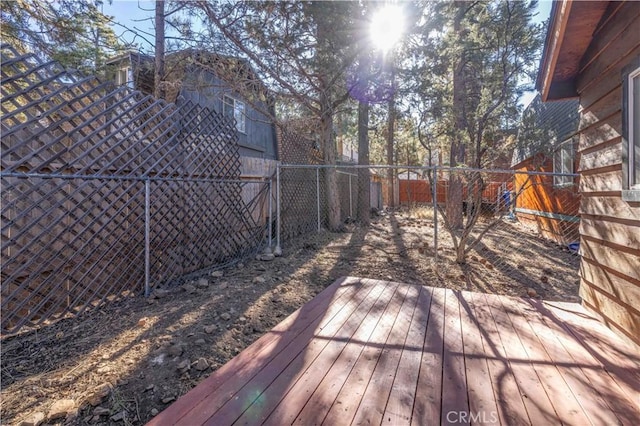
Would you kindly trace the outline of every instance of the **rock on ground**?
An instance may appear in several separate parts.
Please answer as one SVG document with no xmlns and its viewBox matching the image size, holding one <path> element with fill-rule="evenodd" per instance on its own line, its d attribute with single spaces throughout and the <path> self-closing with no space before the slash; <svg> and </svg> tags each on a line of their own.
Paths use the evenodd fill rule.
<svg viewBox="0 0 640 426">
<path fill-rule="evenodd" d="M 168 350 L 168 354 L 173 357 L 177 357 L 181 355 L 182 355 L 184 348 L 183 350 L 183 346 L 178 344 L 179 345 L 174 345 L 170 346 Z"/>
<path fill-rule="evenodd" d="M 125 419 L 126 415 L 126 411 L 123 410 L 111 416 L 110 420 L 116 422 L 122 421 Z"/>
<path fill-rule="evenodd" d="M 155 289 L 153 292 L 153 296 L 156 298 L 161 299 L 165 297 L 171 293 L 167 290 L 161 289 Z"/>
<path fill-rule="evenodd" d="M 199 358 L 195 363 L 194 368 L 199 371 L 203 371 L 207 369 L 209 366 L 209 365 L 208 361 L 204 358 Z"/>
<path fill-rule="evenodd" d="M 67 416 L 67 415 L 75 410 L 75 401 L 72 399 L 63 399 L 55 402 L 53 404 L 50 408 L 47 418 L 49 421 L 59 419 Z"/>
<path fill-rule="evenodd" d="M 99 406 L 95 408 L 94 409 L 92 413 L 94 416 L 98 416 L 107 415 L 110 413 L 110 410 L 106 408 Z"/>
<path fill-rule="evenodd" d="M 95 406 L 99 405 L 106 396 L 108 396 L 111 391 L 112 387 L 111 383 L 103 383 L 92 390 L 87 398 L 87 401 L 90 405 Z"/>
<path fill-rule="evenodd" d="M 177 364 L 176 368 L 181 372 L 185 372 L 190 369 L 190 363 L 188 359 L 185 359 L 183 360 Z"/>
<path fill-rule="evenodd" d="M 20 423 L 20 426 L 38 426 L 42 424 L 44 422 L 45 418 L 45 414 L 42 412 L 34 412 L 25 419 Z"/>
</svg>

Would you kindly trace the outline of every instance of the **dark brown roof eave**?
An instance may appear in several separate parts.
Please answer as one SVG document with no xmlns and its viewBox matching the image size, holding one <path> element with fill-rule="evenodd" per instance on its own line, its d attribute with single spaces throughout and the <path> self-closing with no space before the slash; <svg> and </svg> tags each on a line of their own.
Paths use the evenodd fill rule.
<svg viewBox="0 0 640 426">
<path fill-rule="evenodd" d="M 557 18 L 558 8 L 558 2 L 556 1 L 552 3 L 549 21 L 547 27 L 547 31 L 543 48 L 543 52 L 540 61 L 535 87 L 538 91 L 542 91 L 543 75 L 543 70 L 545 70 L 548 62 L 548 56 L 550 47 L 553 37 L 553 31 L 549 30 L 553 27 L 554 23 Z"/>
<path fill-rule="evenodd" d="M 553 81 L 553 76 L 559 53 L 564 37 L 567 24 L 573 0 L 562 0 L 553 2 L 549 25 L 539 72 L 536 84 L 536 88 L 541 92 L 542 102 L 548 101 L 551 90 Z M 568 97 L 576 96 L 574 94 Z M 555 100 L 559 98 L 554 96 Z"/>
</svg>

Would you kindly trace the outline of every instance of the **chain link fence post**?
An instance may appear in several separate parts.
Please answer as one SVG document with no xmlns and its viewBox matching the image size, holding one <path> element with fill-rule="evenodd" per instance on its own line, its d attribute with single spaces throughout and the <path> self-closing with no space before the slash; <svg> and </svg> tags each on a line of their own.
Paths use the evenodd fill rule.
<svg viewBox="0 0 640 426">
<path fill-rule="evenodd" d="M 433 237 L 434 239 L 433 243 L 434 247 L 434 261 L 437 262 L 438 258 L 438 211 L 437 188 L 437 166 L 433 166 L 432 189 L 433 213 L 434 235 Z"/>
<path fill-rule="evenodd" d="M 351 174 L 348 174 L 349 192 L 349 217 L 352 218 L 353 218 L 353 211 L 352 192 L 352 183 Z"/>
<path fill-rule="evenodd" d="M 278 256 L 282 256 L 281 240 L 280 242 L 281 234 L 281 169 L 280 164 L 277 164 L 276 169 L 276 246 L 274 250 L 274 255 Z"/>
<path fill-rule="evenodd" d="M 273 197 L 272 188 L 272 177 L 269 177 L 268 184 L 269 186 L 268 195 L 268 246 L 269 252 L 271 252 L 272 242 L 272 195 Z"/>
<path fill-rule="evenodd" d="M 318 166 L 316 169 L 316 185 L 317 207 L 317 231 L 318 233 L 321 231 L 321 227 L 320 206 L 320 183 L 319 172 L 320 168 Z"/>
<path fill-rule="evenodd" d="M 150 182 L 149 178 L 144 179 L 145 197 L 145 246 L 144 250 L 145 256 L 145 273 L 144 271 L 145 281 L 144 296 L 149 298 L 150 292 L 150 222 L 151 218 L 150 211 Z"/>
</svg>

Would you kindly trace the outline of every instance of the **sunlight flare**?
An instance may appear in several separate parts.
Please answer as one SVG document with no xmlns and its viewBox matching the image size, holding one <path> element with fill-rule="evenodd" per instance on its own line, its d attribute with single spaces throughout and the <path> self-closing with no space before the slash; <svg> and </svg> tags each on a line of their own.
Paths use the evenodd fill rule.
<svg viewBox="0 0 640 426">
<path fill-rule="evenodd" d="M 370 37 L 372 42 L 375 47 L 381 50 L 385 53 L 392 49 L 402 36 L 404 32 L 405 22 L 404 12 L 401 6 L 397 4 L 387 4 L 375 13 L 370 25 Z"/>
</svg>

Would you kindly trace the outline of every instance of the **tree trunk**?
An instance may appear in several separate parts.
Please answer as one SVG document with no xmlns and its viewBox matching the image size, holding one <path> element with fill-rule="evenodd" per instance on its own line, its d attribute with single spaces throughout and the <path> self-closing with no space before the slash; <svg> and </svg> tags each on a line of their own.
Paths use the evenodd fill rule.
<svg viewBox="0 0 640 426">
<path fill-rule="evenodd" d="M 337 174 L 335 168 L 332 167 L 324 169 L 325 175 L 327 203 L 328 223 L 329 230 L 333 232 L 339 232 L 343 230 L 339 200 L 339 191 L 337 181 Z M 335 141 L 333 135 L 333 116 L 328 110 L 322 115 L 321 124 L 321 128 L 323 144 L 323 151 L 324 161 L 326 165 L 336 165 L 336 150 Z"/>
<path fill-rule="evenodd" d="M 369 106 L 367 102 L 360 100 L 358 107 L 358 165 L 369 165 L 369 142 L 368 138 L 369 116 Z M 358 184 L 357 188 L 358 196 L 358 204 L 357 217 L 359 222 L 364 225 L 368 225 L 370 222 L 370 173 L 368 168 L 360 168 L 358 171 Z"/>
<path fill-rule="evenodd" d="M 394 138 L 395 116 L 395 94 L 392 93 L 388 105 L 387 139 L 387 145 L 386 149 L 387 159 L 387 163 L 390 167 L 394 165 Z M 393 168 L 388 168 L 388 178 L 389 188 L 388 192 L 389 196 L 389 206 L 394 207 L 395 205 L 395 197 L 394 182 L 395 172 Z"/>
<path fill-rule="evenodd" d="M 156 0 L 155 11 L 155 59 L 154 82 L 154 94 L 157 99 L 164 98 L 164 90 L 163 83 L 165 72 L 165 4 L 164 0 Z"/>
<path fill-rule="evenodd" d="M 463 227 L 463 183 L 460 176 L 454 169 L 449 171 L 449 182 L 447 190 L 446 202 L 445 209 L 449 225 L 452 231 Z M 451 145 L 450 156 L 450 166 L 454 168 L 457 164 L 458 145 L 454 140 Z"/>
<path fill-rule="evenodd" d="M 456 262 L 459 264 L 465 264 L 466 262 L 465 250 L 467 241 L 468 239 L 468 234 L 464 234 L 460 239 L 457 247 L 456 248 Z"/>
<path fill-rule="evenodd" d="M 324 163 L 328 166 L 335 166 L 337 155 L 333 127 L 333 119 L 334 115 L 332 97 L 332 88 L 328 83 L 328 76 L 323 76 L 318 80 L 319 91 L 320 127 Z M 318 47 L 316 53 L 319 66 L 331 57 L 332 50 L 330 40 L 330 33 L 336 29 L 331 27 L 331 23 L 321 4 L 314 2 L 309 2 L 316 24 L 316 35 Z M 338 232 L 343 230 L 343 225 L 341 219 L 340 205 L 336 171 L 334 167 L 330 167 L 325 170 L 325 182 L 327 205 L 328 227 L 331 232 Z"/>
<path fill-rule="evenodd" d="M 462 54 L 457 54 L 454 62 L 453 77 L 453 111 L 455 119 L 455 126 L 453 139 L 450 150 L 450 167 L 456 167 L 460 161 L 463 161 L 464 149 L 463 133 L 466 127 L 466 118 L 464 112 L 465 101 L 464 82 L 464 59 Z M 463 224 L 463 184 L 460 175 L 452 170 L 449 175 L 449 186 L 447 192 L 446 207 L 446 211 L 449 224 L 453 230 L 462 228 Z M 462 43 L 462 20 L 464 16 L 464 12 L 467 5 L 463 2 L 455 2 L 458 9 L 454 21 L 453 28 L 459 42 Z"/>
</svg>

